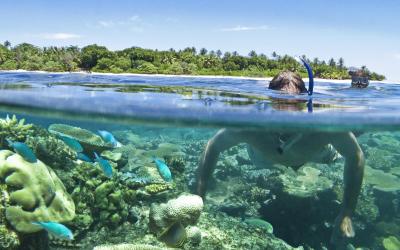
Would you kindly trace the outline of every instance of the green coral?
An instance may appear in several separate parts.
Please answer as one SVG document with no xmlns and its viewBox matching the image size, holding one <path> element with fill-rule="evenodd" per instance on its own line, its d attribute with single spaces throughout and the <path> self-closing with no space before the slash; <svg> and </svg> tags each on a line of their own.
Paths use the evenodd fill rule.
<svg viewBox="0 0 400 250">
<path fill-rule="evenodd" d="M 7 119 L 0 119 L 0 147 L 4 147 L 9 146 L 5 139 L 9 139 L 13 141 L 25 141 L 27 137 L 33 134 L 34 130 L 34 129 L 32 124 L 25 124 L 25 119 L 22 119 L 18 120 L 14 114 L 10 119 L 7 115 Z"/>
<path fill-rule="evenodd" d="M 63 184 L 52 169 L 39 160 L 35 163 L 31 163 L 26 161 L 19 155 L 7 150 L 0 150 L 0 180 L 7 185 L 7 190 L 10 195 L 10 205 L 5 208 L 7 222 L 11 224 L 16 231 L 24 233 L 29 233 L 36 232 L 40 230 L 37 226 L 32 225 L 32 222 L 39 221 L 69 222 L 75 217 L 75 205 L 65 188 Z"/>
<path fill-rule="evenodd" d="M 25 143 L 32 149 L 36 156 L 49 166 L 55 169 L 71 169 L 75 165 L 73 161 L 76 157 L 76 153 L 61 140 L 58 139 L 54 136 L 48 133 L 44 136 L 40 136 L 28 137 Z"/>
<path fill-rule="evenodd" d="M 317 193 L 331 188 L 334 184 L 327 177 L 320 176 L 321 172 L 320 170 L 308 166 L 304 166 L 301 170 L 298 171 L 298 175 L 295 177 L 290 176 L 292 175 L 284 174 L 280 175 L 280 178 L 284 187 L 285 192 L 292 195 L 299 197 L 308 197 L 313 196 Z"/>
<path fill-rule="evenodd" d="M 383 239 L 383 242 L 382 242 L 385 249 L 386 250 L 396 250 L 400 249 L 400 243 L 399 239 L 394 236 L 390 236 L 387 238 Z"/>
<path fill-rule="evenodd" d="M 373 186 L 373 188 L 384 192 L 395 192 L 400 190 L 400 178 L 390 173 L 383 172 L 382 170 L 375 169 L 368 166 L 366 166 L 365 171 L 365 183 Z"/>
<path fill-rule="evenodd" d="M 155 184 L 150 184 L 146 186 L 145 187 L 145 191 L 150 194 L 155 194 L 172 189 L 172 185 L 168 183 L 153 183 Z"/>
<path fill-rule="evenodd" d="M 77 127 L 72 126 L 65 124 L 53 124 L 48 127 L 49 132 L 58 136 L 66 136 L 74 139 L 78 141 L 82 146 L 86 152 L 92 152 L 94 151 L 99 153 L 105 150 L 111 149 L 114 147 L 109 143 L 104 142 L 101 137 L 88 130 Z"/>
<path fill-rule="evenodd" d="M 7 191 L 7 186 L 4 184 L 0 184 L 0 238 L 0 249 L 16 249 L 20 244 L 20 242 L 17 233 L 10 228 L 6 219 L 6 207 L 9 206 L 9 195 Z"/>
</svg>

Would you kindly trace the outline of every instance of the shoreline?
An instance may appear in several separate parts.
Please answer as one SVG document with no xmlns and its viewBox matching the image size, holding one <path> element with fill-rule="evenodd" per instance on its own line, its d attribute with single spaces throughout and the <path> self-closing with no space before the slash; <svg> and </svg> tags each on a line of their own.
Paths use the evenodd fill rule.
<svg viewBox="0 0 400 250">
<path fill-rule="evenodd" d="M 38 71 L 33 71 L 18 69 L 20 70 L 0 70 L 0 73 L 16 73 L 20 72 L 25 73 L 53 74 L 73 74 L 96 75 L 121 76 L 129 76 L 152 77 L 156 77 L 187 78 L 201 78 L 210 79 L 214 78 L 219 79 L 239 79 L 246 80 L 267 81 L 271 81 L 273 77 L 259 77 L 237 76 L 211 75 L 183 75 L 161 74 L 151 74 L 129 73 L 114 73 L 92 72 L 81 71 L 67 72 L 60 72 Z M 334 79 L 314 78 L 314 81 L 321 82 L 342 83 L 346 83 L 350 84 L 351 79 L 341 80 Z M 371 80 L 370 83 L 381 83 L 400 84 L 400 82 L 384 80 L 385 81 L 375 81 Z M 309 78 L 303 78 L 303 81 L 307 82 Z"/>
</svg>

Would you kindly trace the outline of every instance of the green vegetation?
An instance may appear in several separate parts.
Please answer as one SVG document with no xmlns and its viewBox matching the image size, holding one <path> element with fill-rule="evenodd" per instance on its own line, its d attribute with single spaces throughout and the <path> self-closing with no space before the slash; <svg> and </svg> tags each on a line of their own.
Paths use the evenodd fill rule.
<svg viewBox="0 0 400 250">
<path fill-rule="evenodd" d="M 203 48 L 197 53 L 196 48 L 190 47 L 177 51 L 173 49 L 162 51 L 133 47 L 117 51 L 110 51 L 105 47 L 94 44 L 86 46 L 81 49 L 75 46 L 63 47 L 47 47 L 41 48 L 27 43 L 23 43 L 12 47 L 9 41 L 5 41 L 4 45 L 0 45 L 0 70 L 7 70 L 22 69 L 26 70 L 63 71 L 77 71 L 82 70 L 100 72 L 122 73 L 167 74 L 212 75 L 267 77 L 273 76 L 282 70 L 288 69 L 299 72 L 303 77 L 307 76 L 305 69 L 292 57 L 287 55 L 281 56 L 273 52 L 270 58 L 263 54 L 258 54 L 254 51 L 250 52 L 248 56 L 239 55 L 236 51 L 234 52 L 209 51 Z M 311 60 L 303 56 L 313 67 L 315 77 L 333 79 L 350 79 L 342 57 L 337 62 L 332 58 L 327 62 L 316 58 Z M 369 71 L 364 65 L 362 70 L 373 80 L 382 80 L 386 77 Z"/>
</svg>

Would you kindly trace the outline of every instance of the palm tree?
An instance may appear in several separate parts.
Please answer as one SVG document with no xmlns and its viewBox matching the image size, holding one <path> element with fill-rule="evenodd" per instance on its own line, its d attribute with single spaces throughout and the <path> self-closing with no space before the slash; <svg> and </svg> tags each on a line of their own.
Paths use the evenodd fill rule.
<svg viewBox="0 0 400 250">
<path fill-rule="evenodd" d="M 11 45 L 10 41 L 6 40 L 5 42 L 4 40 L 4 45 L 8 50 L 11 46 Z"/>
</svg>

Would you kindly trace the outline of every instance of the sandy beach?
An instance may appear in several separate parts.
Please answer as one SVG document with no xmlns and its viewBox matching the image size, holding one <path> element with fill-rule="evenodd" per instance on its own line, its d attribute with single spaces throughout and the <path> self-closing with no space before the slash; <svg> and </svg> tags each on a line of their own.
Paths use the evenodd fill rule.
<svg viewBox="0 0 400 250">
<path fill-rule="evenodd" d="M 7 73 L 7 72 L 11 73 L 20 72 L 39 73 L 46 74 L 76 74 L 97 75 L 120 76 L 128 76 L 151 77 L 164 77 L 169 78 L 167 77 L 176 78 L 204 78 L 209 79 L 213 78 L 222 79 L 237 79 L 250 80 L 267 81 L 271 81 L 273 77 L 256 77 L 234 76 L 208 75 L 183 75 L 161 74 L 150 74 L 128 73 L 116 73 L 88 72 L 84 71 L 68 72 L 58 72 L 38 71 L 16 70 L 0 70 L 0 74 L 2 72 Z M 314 78 L 314 81 L 319 82 L 343 83 L 350 83 L 350 79 L 343 80 L 331 79 Z M 383 81 L 370 81 L 370 83 L 383 83 L 400 84 L 399 82 L 385 80 Z M 303 78 L 303 81 L 307 82 L 309 78 Z"/>
</svg>

